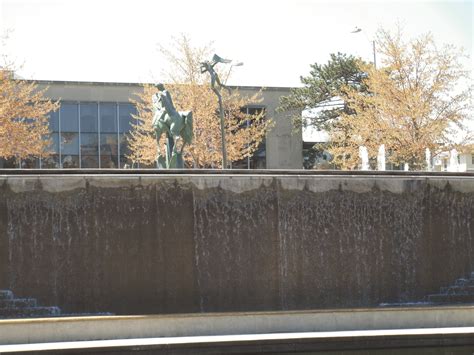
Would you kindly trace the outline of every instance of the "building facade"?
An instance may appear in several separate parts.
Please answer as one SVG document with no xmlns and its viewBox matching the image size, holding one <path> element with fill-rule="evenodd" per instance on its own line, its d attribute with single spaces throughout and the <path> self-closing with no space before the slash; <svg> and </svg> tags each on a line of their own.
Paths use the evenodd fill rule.
<svg viewBox="0 0 474 355">
<path fill-rule="evenodd" d="M 135 108 L 130 102 L 130 98 L 142 90 L 141 84 L 127 83 L 67 82 L 59 81 L 38 81 L 38 87 L 47 88 L 46 95 L 50 99 L 60 101 L 60 109 L 50 114 L 50 128 L 52 132 L 53 154 L 46 158 L 27 159 L 19 162 L 11 160 L 3 163 L 3 167 L 41 168 L 98 168 L 102 169 L 136 167 L 127 157 L 128 153 L 127 137 L 134 121 Z M 289 94 L 289 88 L 238 87 L 242 95 L 252 95 L 261 90 L 263 101 L 257 105 L 243 108 L 248 114 L 264 110 L 266 117 L 274 121 L 274 128 L 266 134 L 265 141 L 253 157 L 235 163 L 232 168 L 302 169 L 302 144 L 301 133 L 294 132 L 289 114 L 277 112 L 280 97 Z"/>
</svg>

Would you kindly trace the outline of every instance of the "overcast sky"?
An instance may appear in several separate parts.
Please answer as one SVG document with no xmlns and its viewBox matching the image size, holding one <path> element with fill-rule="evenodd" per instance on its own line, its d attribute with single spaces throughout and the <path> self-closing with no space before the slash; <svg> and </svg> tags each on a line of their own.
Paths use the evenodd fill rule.
<svg viewBox="0 0 474 355">
<path fill-rule="evenodd" d="M 464 48 L 471 58 L 466 64 L 473 69 L 473 1 L 338 1 L 292 0 L 84 0 L 0 0 L 0 31 L 11 30 L 6 51 L 24 66 L 20 74 L 29 78 L 51 80 L 133 82 L 148 82 L 159 78 L 164 63 L 157 50 L 157 43 L 167 45 L 173 36 L 186 32 L 197 45 L 213 41 L 215 50 L 221 56 L 244 61 L 244 66 L 235 68 L 231 84 L 267 86 L 293 86 L 299 84 L 299 76 L 308 74 L 310 63 L 327 61 L 330 53 L 340 51 L 360 56 L 367 60 L 372 60 L 371 40 L 378 26 L 393 29 L 397 22 L 403 24 L 407 38 L 431 31 L 438 43 L 450 43 Z M 350 34 L 355 26 L 362 28 L 362 33 Z"/>
</svg>

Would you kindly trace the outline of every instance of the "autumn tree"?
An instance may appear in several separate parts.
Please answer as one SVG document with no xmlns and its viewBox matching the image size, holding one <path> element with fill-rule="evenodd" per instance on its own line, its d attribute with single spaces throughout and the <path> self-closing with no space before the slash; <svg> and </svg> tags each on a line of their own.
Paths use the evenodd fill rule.
<svg viewBox="0 0 474 355">
<path fill-rule="evenodd" d="M 408 163 L 412 169 L 423 169 L 426 148 L 430 149 L 433 155 L 452 146 L 455 129 L 464 129 L 469 110 L 470 89 L 463 89 L 463 80 L 469 77 L 460 62 L 461 53 L 452 46 L 437 47 L 431 35 L 424 35 L 413 40 L 405 41 L 400 29 L 395 33 L 379 29 L 377 36 L 377 49 L 382 58 L 382 67 L 378 69 L 366 64 L 360 68 L 366 75 L 363 83 L 368 89 L 364 92 L 348 86 L 343 90 L 343 98 L 352 112 L 342 112 L 337 122 L 330 132 L 331 153 L 334 157 L 334 162 L 343 168 L 356 169 L 359 160 L 358 153 L 359 146 L 367 146 L 371 158 L 376 156 L 379 145 L 385 144 L 388 162 L 398 165 Z"/>
<path fill-rule="evenodd" d="M 172 48 L 161 48 L 161 52 L 167 60 L 169 68 L 166 72 L 166 87 L 170 92 L 178 111 L 193 111 L 194 136 L 192 144 L 184 149 L 184 156 L 187 166 L 199 168 L 206 167 L 221 168 L 222 160 L 220 125 L 217 97 L 210 87 L 207 73 L 202 74 L 200 70 L 200 63 L 210 58 L 213 53 L 210 46 L 200 47 L 194 47 L 186 36 L 176 39 Z M 252 155 L 258 148 L 272 124 L 271 119 L 264 119 L 264 114 L 250 115 L 243 112 L 242 108 L 261 101 L 261 93 L 249 97 L 241 95 L 236 88 L 230 91 L 222 90 L 225 115 L 225 125 L 228 161 L 238 161 Z M 149 165 L 154 165 L 156 160 L 158 146 L 156 142 L 152 125 L 152 96 L 157 90 L 154 85 L 144 85 L 142 92 L 136 94 L 136 98 L 131 100 L 137 107 L 137 117 L 138 124 L 134 125 L 128 141 L 131 152 L 128 157 L 134 162 Z M 220 73 L 221 80 L 225 82 L 229 73 Z M 164 134 L 159 144 L 160 149 L 164 149 Z"/>
<path fill-rule="evenodd" d="M 49 136 L 48 114 L 58 108 L 58 104 L 44 97 L 45 90 L 39 90 L 37 86 L 34 82 L 24 80 L 16 79 L 11 65 L 4 65 L 0 67 L 0 158 L 9 159 L 9 158 L 22 159 L 30 157 L 40 157 L 48 154 L 51 143 Z"/>
</svg>

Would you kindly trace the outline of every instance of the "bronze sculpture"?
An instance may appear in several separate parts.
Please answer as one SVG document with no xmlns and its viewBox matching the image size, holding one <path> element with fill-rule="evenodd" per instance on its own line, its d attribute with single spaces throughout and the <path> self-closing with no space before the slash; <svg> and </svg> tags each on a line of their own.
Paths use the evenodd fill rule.
<svg viewBox="0 0 474 355">
<path fill-rule="evenodd" d="M 186 144 L 191 144 L 193 137 L 193 117 L 191 111 L 178 112 L 173 103 L 170 93 L 165 88 L 161 83 L 156 85 L 158 92 L 152 97 L 153 105 L 153 119 L 152 123 L 155 133 L 156 139 L 158 144 L 163 133 L 166 133 L 165 156 L 162 155 L 158 145 L 157 162 L 158 168 L 184 168 L 183 151 Z M 181 147 L 178 152 L 177 143 L 181 139 Z"/>
<path fill-rule="evenodd" d="M 219 90 L 221 88 L 226 88 L 230 94 L 230 89 L 224 86 L 221 82 L 217 73 L 214 68 L 216 64 L 221 63 L 230 63 L 233 61 L 228 59 L 224 59 L 220 57 L 215 53 L 211 61 L 206 61 L 201 63 L 201 73 L 209 72 L 211 80 L 211 88 L 214 92 L 218 98 L 220 121 L 221 130 L 222 152 L 222 170 L 227 168 L 227 161 L 226 144 L 225 135 L 224 112 L 222 98 L 222 96 Z M 241 63 L 234 65 L 242 65 Z"/>
</svg>

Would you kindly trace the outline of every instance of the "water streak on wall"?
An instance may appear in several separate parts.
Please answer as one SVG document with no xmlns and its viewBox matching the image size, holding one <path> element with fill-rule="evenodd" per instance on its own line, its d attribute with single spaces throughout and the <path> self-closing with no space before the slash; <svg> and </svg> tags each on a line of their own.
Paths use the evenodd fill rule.
<svg viewBox="0 0 474 355">
<path fill-rule="evenodd" d="M 118 314 L 142 314 L 188 312 L 271 310 L 374 306 L 384 302 L 414 302 L 474 270 L 473 248 L 474 180 L 401 178 L 367 177 L 195 176 L 127 177 L 113 178 L 86 176 L 34 177 L 17 177 L 0 178 L 0 288 L 12 289 L 15 294 L 38 298 L 42 304 L 58 305 L 65 312 L 112 312 Z"/>
</svg>

